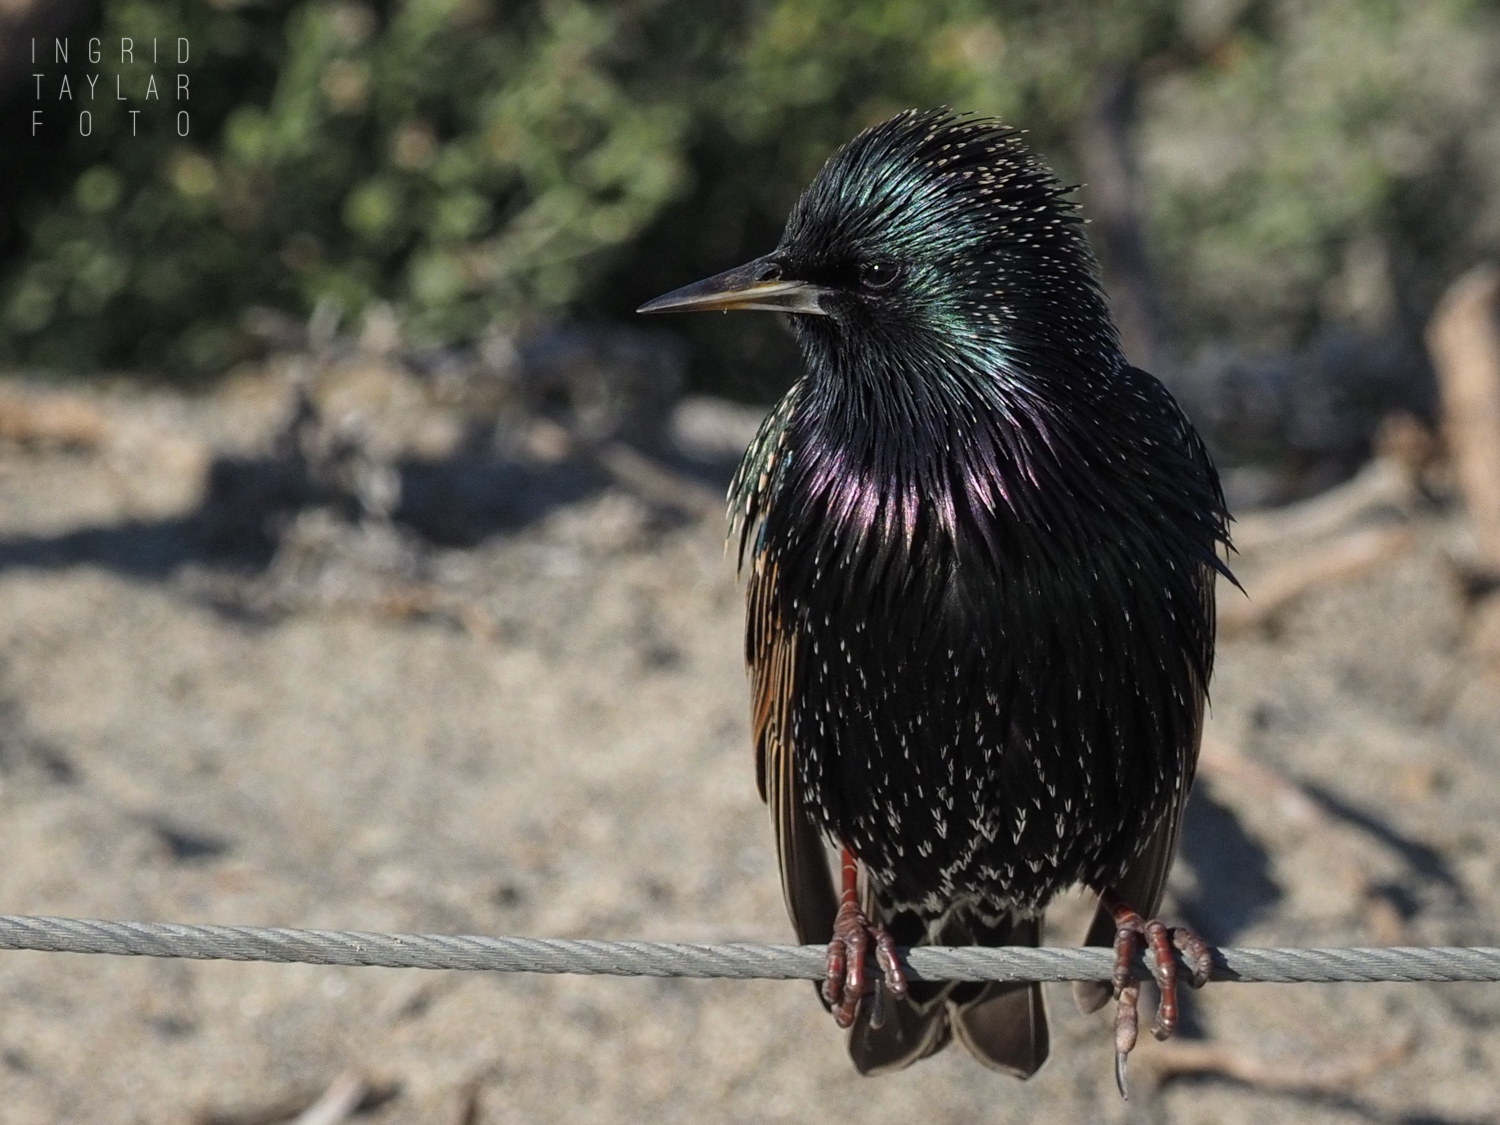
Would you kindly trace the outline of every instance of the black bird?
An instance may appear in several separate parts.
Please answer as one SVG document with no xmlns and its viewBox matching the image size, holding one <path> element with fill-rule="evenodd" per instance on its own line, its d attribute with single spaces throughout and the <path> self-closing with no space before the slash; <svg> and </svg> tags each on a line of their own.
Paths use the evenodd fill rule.
<svg viewBox="0 0 1500 1125">
<path fill-rule="evenodd" d="M 1135 1041 L 1137 991 L 1127 965 L 1144 942 L 1162 994 L 1154 1032 L 1164 1039 L 1177 1022 L 1175 944 L 1201 984 L 1211 965 L 1201 940 L 1155 921 L 1195 768 L 1214 647 L 1214 583 L 1229 522 L 1214 466 L 1187 418 L 1158 380 L 1126 363 L 1069 190 L 1001 123 L 939 111 L 907 111 L 861 134 L 833 155 L 793 208 L 778 248 L 759 259 L 647 303 L 640 312 L 761 309 L 789 312 L 807 371 L 773 409 L 746 454 L 731 490 L 731 512 L 749 572 L 747 636 L 759 786 L 772 814 L 787 907 L 801 941 L 830 944 L 824 998 L 849 1036 L 854 1065 L 866 1074 L 902 1067 L 958 1038 L 986 1065 L 1026 1078 L 1047 1058 L 1048 1032 L 1040 985 L 906 982 L 896 952 L 897 944 L 1039 944 L 1043 911 L 1056 892 L 1080 882 L 1100 895 L 1087 943 L 1116 946 L 1115 981 L 1074 990 L 1088 1011 L 1116 995 L 1116 1074 L 1123 1095 L 1126 1058 Z M 823 841 L 842 852 L 836 895 Z M 873 943 L 881 979 L 866 981 L 865 956 Z"/>
</svg>

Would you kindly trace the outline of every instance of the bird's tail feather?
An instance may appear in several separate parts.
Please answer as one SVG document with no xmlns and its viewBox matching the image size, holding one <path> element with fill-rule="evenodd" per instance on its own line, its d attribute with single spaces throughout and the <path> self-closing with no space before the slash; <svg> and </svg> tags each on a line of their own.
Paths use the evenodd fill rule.
<svg viewBox="0 0 1500 1125">
<path fill-rule="evenodd" d="M 1048 1056 L 1049 1045 L 1047 1015 L 1040 985 L 1032 983 L 941 984 L 911 981 L 907 1000 L 895 1000 L 879 982 L 876 1001 L 861 1005 L 849 1038 L 849 1051 L 857 1071 L 869 1075 L 893 1072 L 940 1051 L 955 1035 L 976 1059 L 990 1068 L 1025 1079 L 1036 1072 Z M 982 926 L 972 920 L 948 925 L 937 940 L 944 944 L 1039 945 L 1041 938 L 1041 919 L 1015 917 L 999 927 Z"/>
<path fill-rule="evenodd" d="M 951 986 L 945 985 L 924 999 L 908 998 L 900 1001 L 890 995 L 883 982 L 876 982 L 877 996 L 861 1006 L 849 1035 L 848 1049 L 856 1069 L 863 1075 L 876 1075 L 896 1071 L 937 1052 L 947 1045 L 951 1037 L 946 998 Z M 875 1026 L 876 1012 L 883 1007 L 883 1022 Z"/>
<path fill-rule="evenodd" d="M 990 982 L 984 985 L 973 999 L 961 1001 L 955 996 L 950 997 L 948 1007 L 954 1033 L 974 1057 L 985 1066 L 1023 1079 L 1035 1074 L 1049 1055 L 1050 1039 L 1045 1002 L 1040 983 Z M 1038 946 L 1041 942 L 1041 921 L 1037 917 L 1014 920 L 1004 944 Z"/>
<path fill-rule="evenodd" d="M 1072 987 L 1075 1003 L 1081 1013 L 1089 1014 L 1103 1007 L 1113 997 L 1112 983 L 1103 981 L 1078 981 Z M 1102 907 L 1098 906 L 1083 940 L 1084 946 L 1112 946 L 1116 929 L 1112 915 Z"/>
</svg>

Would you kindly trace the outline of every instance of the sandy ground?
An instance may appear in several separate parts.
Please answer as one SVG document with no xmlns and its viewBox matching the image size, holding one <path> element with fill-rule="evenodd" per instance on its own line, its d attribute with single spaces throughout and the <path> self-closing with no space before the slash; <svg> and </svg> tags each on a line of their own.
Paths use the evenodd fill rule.
<svg viewBox="0 0 1500 1125">
<path fill-rule="evenodd" d="M 357 526 L 314 508 L 293 515 L 270 562 L 226 564 L 195 518 L 212 458 L 263 453 L 284 407 L 273 394 L 189 400 L 163 394 L 99 393 L 108 426 L 73 450 L 7 445 L 0 463 L 0 911 L 161 920 L 608 938 L 788 940 L 767 825 L 754 787 L 740 646 L 742 606 L 717 520 L 685 516 L 603 478 L 578 475 L 562 504 L 540 499 L 475 547 L 438 547 L 377 519 Z M 1064 988 L 1053 993 L 1054 1058 L 1025 1085 L 983 1071 L 956 1048 L 897 1076 L 865 1081 L 851 1071 L 838 1034 L 805 984 L 542 978 L 0 953 L 0 1123 L 286 1121 L 350 1067 L 383 1092 L 359 1119 L 375 1122 L 1012 1122 L 1479 1122 L 1500 1119 L 1500 986 L 1213 986 L 1191 998 L 1184 1044 L 1227 1045 L 1271 1072 L 1259 1085 L 1208 1076 L 1153 1083 L 1149 1040 L 1137 1056 L 1135 1097 L 1127 1107 L 1113 1091 L 1106 1017 L 1077 1015 Z M 1406 517 L 1416 546 L 1364 575 L 1310 594 L 1268 624 L 1222 644 L 1210 736 L 1299 782 L 1325 818 L 1310 827 L 1273 799 L 1209 775 L 1196 793 L 1169 909 L 1221 944 L 1500 943 L 1500 684 L 1470 653 L 1471 618 L 1449 558 L 1465 551 L 1463 518 L 1436 505 Z M 727 448 L 744 428 L 744 413 L 697 403 L 696 421 Z M 1332 1069 L 1332 1092 L 1275 1092 L 1265 1086 L 1306 1079 L 1309 1060 Z M 1248 555 L 1238 564 L 1248 584 L 1306 544 Z M 1076 938 L 1080 903 L 1061 906 L 1055 940 Z M 704 484 L 722 484 L 724 456 L 697 465 Z"/>
</svg>

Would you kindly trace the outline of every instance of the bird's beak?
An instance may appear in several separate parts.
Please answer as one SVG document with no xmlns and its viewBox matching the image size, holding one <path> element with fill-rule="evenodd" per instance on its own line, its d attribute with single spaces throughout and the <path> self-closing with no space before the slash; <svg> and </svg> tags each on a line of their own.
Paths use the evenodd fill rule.
<svg viewBox="0 0 1500 1125">
<path fill-rule="evenodd" d="M 819 300 L 829 291 L 803 281 L 784 279 L 780 263 L 769 257 L 762 258 L 681 288 L 648 302 L 637 309 L 637 313 L 749 310 L 761 310 L 820 315 L 828 315 Z"/>
</svg>

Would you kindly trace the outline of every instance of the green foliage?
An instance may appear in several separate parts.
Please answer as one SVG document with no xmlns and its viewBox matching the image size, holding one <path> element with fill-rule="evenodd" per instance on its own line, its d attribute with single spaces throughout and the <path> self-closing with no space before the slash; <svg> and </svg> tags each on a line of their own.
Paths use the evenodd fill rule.
<svg viewBox="0 0 1500 1125">
<path fill-rule="evenodd" d="M 1165 75 L 1150 89 L 1141 135 L 1149 229 L 1180 323 L 1196 337 L 1232 336 L 1267 347 L 1294 344 L 1330 320 L 1376 331 L 1400 325 L 1419 326 L 1445 284 L 1476 258 L 1500 250 L 1500 125 L 1493 112 L 1500 90 L 1495 29 L 1484 8 L 1468 0 L 1400 4 L 1370 0 L 1280 3 L 1262 31 L 1232 27 L 1218 37 L 1202 66 Z"/>
<path fill-rule="evenodd" d="M 109 364 L 187 372 L 218 372 L 256 347 L 240 326 L 241 309 L 259 303 L 302 316 L 330 297 L 353 319 L 375 300 L 390 302 L 413 342 L 471 341 L 493 325 L 511 332 L 567 311 L 619 315 L 644 297 L 768 248 L 791 200 L 835 144 L 900 107 L 946 103 L 1020 123 L 1065 177 L 1080 178 L 1082 139 L 1101 73 L 1133 74 L 1143 90 L 1138 134 L 1146 230 L 1180 342 L 1230 335 L 1250 343 L 1294 343 L 1331 319 L 1420 318 L 1444 278 L 1500 238 L 1495 30 L 1489 9 L 1475 0 L 951 0 L 763 0 L 721 8 L 686 0 L 389 0 L 215 0 L 103 0 L 100 26 L 73 34 L 72 86 L 121 84 L 142 111 L 136 136 L 127 115 L 100 101 L 92 134 L 35 153 L 51 170 L 14 189 L 16 230 L 0 265 L 0 359 L 80 369 Z M 108 48 L 97 65 L 80 60 L 84 37 L 191 40 L 191 136 L 175 135 L 172 66 L 132 66 Z M 788 362 L 769 325 L 698 326 L 708 382 L 724 385 L 708 340 L 735 347 L 738 366 Z M 36 102 L 29 87 L 10 97 L 6 112 L 22 120 Z M 162 88 L 156 102 L 135 89 L 152 70 Z M 55 103 L 59 120 L 88 103 Z"/>
<path fill-rule="evenodd" d="M 504 20 L 463 0 L 410 0 L 384 19 L 358 3 L 302 2 L 253 20 L 233 7 L 138 1 L 106 3 L 102 40 L 188 37 L 203 57 L 188 68 L 195 90 L 218 86 L 220 104 L 193 102 L 193 134 L 184 140 L 161 111 L 133 137 L 128 116 L 99 112 L 93 137 L 74 137 L 66 159 L 80 167 L 68 198 L 25 201 L 26 253 L 9 271 L 0 299 L 11 357 L 85 367 L 103 361 L 196 370 L 220 370 L 248 348 L 236 315 L 248 303 L 270 303 L 304 314 L 321 298 L 333 297 L 352 315 L 377 298 L 394 301 L 415 341 L 473 338 L 492 321 L 513 324 L 575 298 L 600 251 L 629 241 L 682 186 L 687 174 L 682 153 L 686 114 L 679 106 L 630 98 L 601 58 L 617 30 L 610 8 L 569 0 L 508 9 Z M 104 59 L 101 82 L 143 82 L 142 70 Z"/>
</svg>

